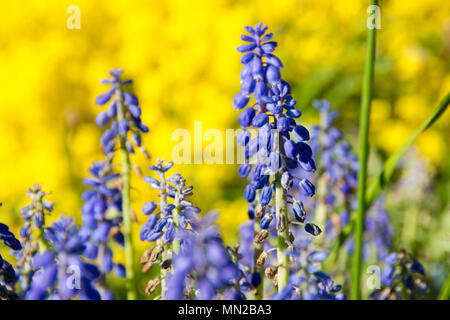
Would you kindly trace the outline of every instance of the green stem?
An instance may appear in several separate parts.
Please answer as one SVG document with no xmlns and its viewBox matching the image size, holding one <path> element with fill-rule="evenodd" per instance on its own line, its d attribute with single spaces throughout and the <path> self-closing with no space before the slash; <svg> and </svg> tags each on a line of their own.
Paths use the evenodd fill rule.
<svg viewBox="0 0 450 320">
<path fill-rule="evenodd" d="M 326 180 L 327 179 L 323 178 L 319 180 L 317 190 L 316 196 L 317 198 L 317 208 L 314 215 L 314 223 L 315 223 L 320 226 L 323 226 L 325 232 L 326 221 L 327 217 L 327 206 L 325 202 L 326 188 Z M 323 244 L 324 240 L 324 236 L 317 238 L 316 242 L 318 245 Z"/>
<path fill-rule="evenodd" d="M 37 239 L 38 245 L 38 253 L 42 253 L 50 249 L 50 245 L 49 244 L 45 238 L 46 219 L 46 210 L 42 202 L 42 198 L 37 199 L 33 197 L 33 202 L 38 215 L 39 214 L 43 216 L 40 218 L 44 221 L 42 221 L 42 226 L 38 228 L 36 228 Z M 40 185 L 36 187 L 40 190 Z M 35 195 L 37 194 L 32 194 Z"/>
<path fill-rule="evenodd" d="M 254 244 L 254 255 L 253 272 L 258 272 L 261 278 L 261 282 L 257 288 L 254 296 L 255 300 L 264 300 L 264 265 L 261 266 L 256 263 L 257 260 L 263 251 L 264 244 L 262 243 L 260 244 Z M 260 222 L 261 219 L 255 216 L 254 223 L 254 234 L 257 235 L 261 231 Z M 256 190 L 256 200 L 255 213 L 260 209 L 259 201 L 260 195 L 260 190 Z"/>
<path fill-rule="evenodd" d="M 38 251 L 40 253 L 42 253 L 50 249 L 50 245 L 49 244 L 45 238 L 45 230 L 46 226 L 45 221 L 45 215 L 44 210 L 45 210 L 41 201 L 37 204 L 39 207 L 39 211 L 43 212 L 42 213 L 42 218 L 43 220 L 41 228 L 37 228 Z"/>
<path fill-rule="evenodd" d="M 125 265 L 126 269 L 127 297 L 128 300 L 135 300 L 137 296 L 136 293 L 135 268 L 134 249 L 133 251 L 132 234 L 131 207 L 130 198 L 130 179 L 131 165 L 128 150 L 127 152 L 126 144 L 127 138 L 125 132 L 120 132 L 121 161 L 122 167 L 122 178 L 123 182 L 122 195 L 122 208 L 124 231 L 125 253 L 125 257 L 126 261 Z M 116 90 L 117 102 L 117 118 L 119 123 L 125 118 L 125 114 L 122 91 L 119 85 Z"/>
<path fill-rule="evenodd" d="M 285 227 L 283 231 L 277 230 L 278 233 L 277 256 L 278 272 L 277 270 L 278 284 L 278 292 L 281 292 L 286 285 L 288 281 L 289 276 L 288 265 L 289 259 L 285 252 L 288 245 L 289 237 L 289 229 L 287 223 L 288 222 L 287 211 L 286 193 L 281 184 L 281 174 L 277 172 L 276 179 L 276 191 L 275 189 L 276 196 L 275 201 L 276 209 L 276 213 L 277 225 L 282 218 L 285 222 Z"/>
<path fill-rule="evenodd" d="M 361 299 L 361 284 L 362 262 L 362 254 L 364 227 L 366 208 L 366 190 L 367 168 L 369 145 L 368 137 L 369 133 L 370 114 L 372 94 L 372 87 L 374 74 L 376 39 L 376 28 L 368 28 L 368 42 L 367 46 L 365 67 L 362 88 L 362 93 L 360 119 L 359 148 L 359 156 L 360 168 L 358 178 L 358 188 L 357 192 L 358 202 L 358 207 L 356 216 L 355 249 L 353 257 L 352 270 L 352 278 L 351 299 Z M 378 5 L 378 0 L 371 0 L 371 5 Z"/>
<path fill-rule="evenodd" d="M 438 300 L 449 300 L 450 298 L 450 275 L 448 275 L 446 280 L 444 284 L 438 297 Z"/>
<path fill-rule="evenodd" d="M 177 191 L 175 195 L 174 202 L 175 207 L 173 211 L 173 222 L 177 230 L 180 226 L 179 221 L 179 217 L 181 210 L 181 204 L 179 195 L 181 194 L 181 189 L 177 186 Z M 173 254 L 175 255 L 179 253 L 180 249 L 180 242 L 177 236 L 173 241 L 172 246 Z"/>
<path fill-rule="evenodd" d="M 278 292 L 281 292 L 288 282 L 289 276 L 289 271 L 288 266 L 289 262 L 289 258 L 286 254 L 286 248 L 288 247 L 289 239 L 289 228 L 287 210 L 287 195 L 286 190 L 282 187 L 281 182 L 282 173 L 283 173 L 286 167 L 286 163 L 282 137 L 277 131 L 277 138 L 275 138 L 278 143 L 277 146 L 280 152 L 281 160 L 280 168 L 276 174 L 273 177 L 275 181 L 275 198 L 276 218 L 277 226 L 276 224 L 277 236 L 277 266 L 278 264 L 277 272 Z M 281 231 L 279 227 L 282 220 L 284 220 L 284 229 Z M 276 121 L 275 126 L 276 128 Z"/>
<path fill-rule="evenodd" d="M 41 253 L 45 252 L 45 251 L 49 250 L 50 247 L 44 235 L 44 227 L 38 229 L 38 252 Z M 45 226 L 45 223 L 44 224 Z"/>
<path fill-rule="evenodd" d="M 160 204 L 161 216 L 162 218 L 163 214 L 165 208 L 167 204 L 167 198 L 166 183 L 165 176 L 164 172 L 158 170 L 158 174 L 160 178 L 160 191 L 159 195 L 160 199 Z M 166 283 L 167 273 L 167 269 L 165 269 L 161 268 L 160 275 L 161 284 L 160 282 L 161 292 L 161 297 L 164 298 L 165 294 Z M 168 255 L 166 247 L 163 247 L 163 251 L 161 255 L 162 261 L 163 262 L 166 260 Z"/>
<path fill-rule="evenodd" d="M 102 267 L 98 282 L 98 286 L 102 297 L 106 294 L 109 289 L 108 288 L 106 281 L 106 275 Z M 98 262 L 103 261 L 107 248 L 106 243 L 103 243 L 99 245 L 98 250 Z"/>
</svg>

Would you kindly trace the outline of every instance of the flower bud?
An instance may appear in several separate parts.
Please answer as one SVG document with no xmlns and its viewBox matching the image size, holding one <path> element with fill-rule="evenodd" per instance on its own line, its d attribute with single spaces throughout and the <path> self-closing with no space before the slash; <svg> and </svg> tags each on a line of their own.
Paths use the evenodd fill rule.
<svg viewBox="0 0 450 320">
<path fill-rule="evenodd" d="M 279 232 L 284 232 L 286 229 L 286 222 L 284 214 L 283 214 L 279 215 L 279 216 L 277 220 L 277 228 Z"/>
<path fill-rule="evenodd" d="M 150 256 L 149 261 L 154 262 L 158 259 L 159 255 L 163 252 L 163 248 L 160 246 L 156 246 L 152 251 Z"/>
<path fill-rule="evenodd" d="M 145 291 L 147 295 L 149 295 L 153 293 L 157 288 L 160 284 L 160 279 L 158 278 L 154 278 L 156 279 L 151 279 L 147 284 Z"/>
<path fill-rule="evenodd" d="M 255 236 L 254 243 L 257 244 L 262 244 L 267 237 L 268 237 L 270 231 L 263 229 Z"/>
<path fill-rule="evenodd" d="M 305 226 L 305 231 L 315 236 L 318 236 L 322 231 L 318 226 L 312 223 L 307 223 Z"/>
<path fill-rule="evenodd" d="M 269 253 L 265 251 L 263 251 L 258 258 L 256 263 L 259 265 L 264 265 L 269 257 Z"/>
<path fill-rule="evenodd" d="M 274 279 L 275 275 L 276 277 L 277 272 L 277 268 L 273 266 L 268 266 L 265 270 L 265 274 L 268 279 Z"/>
<path fill-rule="evenodd" d="M 315 193 L 315 186 L 307 179 L 302 179 L 299 184 L 299 185 L 306 196 L 312 197 Z"/>
<path fill-rule="evenodd" d="M 259 219 L 263 216 L 265 208 L 264 206 L 259 206 L 255 213 L 255 217 L 258 219 Z"/>
<path fill-rule="evenodd" d="M 141 257 L 140 263 L 143 264 L 147 263 L 150 259 L 151 254 L 151 250 L 149 249 L 145 251 L 144 252 Z"/>
<path fill-rule="evenodd" d="M 262 206 L 266 206 L 270 201 L 272 197 L 272 188 L 269 186 L 265 186 L 262 190 L 260 196 L 260 202 Z"/>
</svg>

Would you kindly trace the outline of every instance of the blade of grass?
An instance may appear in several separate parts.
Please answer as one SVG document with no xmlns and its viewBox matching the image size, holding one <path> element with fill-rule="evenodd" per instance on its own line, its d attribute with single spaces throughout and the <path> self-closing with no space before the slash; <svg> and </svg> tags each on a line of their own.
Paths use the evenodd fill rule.
<svg viewBox="0 0 450 320">
<path fill-rule="evenodd" d="M 130 177 L 131 165 L 129 155 L 126 146 L 126 137 L 125 133 L 121 132 L 120 135 L 121 159 L 122 173 L 123 184 L 122 193 L 122 208 L 124 231 L 125 253 L 126 282 L 127 284 L 127 300 L 134 300 L 138 297 L 136 291 L 135 264 L 134 249 L 132 239 L 132 228 L 131 207 L 130 192 L 131 188 L 130 183 Z M 117 117 L 119 122 L 125 118 L 122 92 L 120 86 L 118 86 L 116 94 L 118 98 L 117 101 Z"/>
<path fill-rule="evenodd" d="M 376 27 L 368 28 L 368 39 L 364 72 L 364 76 L 362 86 L 361 109 L 360 114 L 359 149 L 359 156 L 360 168 L 358 176 L 358 186 L 357 190 L 358 206 L 355 223 L 355 248 L 352 263 L 352 276 L 351 299 L 356 300 L 361 299 L 361 282 L 362 260 L 362 252 L 366 203 L 366 189 L 367 167 L 369 148 L 368 136 L 369 132 L 370 114 L 372 94 L 372 89 L 374 74 L 376 39 Z M 371 0 L 371 5 L 374 6 L 378 4 L 378 0 Z"/>
</svg>

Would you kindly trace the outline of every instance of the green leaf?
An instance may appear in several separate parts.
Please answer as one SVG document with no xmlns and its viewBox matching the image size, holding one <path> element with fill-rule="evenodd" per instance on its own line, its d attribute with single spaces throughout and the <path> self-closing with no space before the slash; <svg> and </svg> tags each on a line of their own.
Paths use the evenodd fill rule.
<svg viewBox="0 0 450 320">
<path fill-rule="evenodd" d="M 380 194 L 383 189 L 389 182 L 398 164 L 402 157 L 420 134 L 433 125 L 446 110 L 450 102 L 450 91 L 441 101 L 432 114 L 408 139 L 399 149 L 387 159 L 383 167 L 383 169 L 376 179 L 369 187 L 367 191 L 366 198 L 366 206 L 369 207 L 373 202 Z"/>
</svg>

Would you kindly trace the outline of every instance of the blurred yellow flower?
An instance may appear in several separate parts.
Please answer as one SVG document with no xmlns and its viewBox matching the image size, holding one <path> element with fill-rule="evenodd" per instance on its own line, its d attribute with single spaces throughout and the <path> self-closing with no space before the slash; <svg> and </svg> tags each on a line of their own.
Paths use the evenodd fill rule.
<svg viewBox="0 0 450 320">
<path fill-rule="evenodd" d="M 414 94 L 409 94 L 411 95 L 404 96 L 398 99 L 395 105 L 395 112 L 398 117 L 406 121 L 410 122 L 413 126 L 417 127 L 425 118 L 431 114 L 433 109 L 435 106 L 426 101 L 424 95 Z"/>
<path fill-rule="evenodd" d="M 426 157 L 435 164 L 440 163 L 444 161 L 448 161 L 448 147 L 442 138 L 441 134 L 434 130 L 429 130 L 420 135 L 417 139 L 417 145 L 422 155 Z"/>
</svg>

